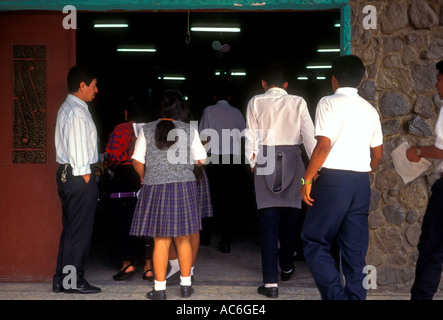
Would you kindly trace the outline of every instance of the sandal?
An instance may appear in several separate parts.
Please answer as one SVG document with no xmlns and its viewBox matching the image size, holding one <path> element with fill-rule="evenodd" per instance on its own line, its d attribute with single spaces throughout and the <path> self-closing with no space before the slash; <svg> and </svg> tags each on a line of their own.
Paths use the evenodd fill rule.
<svg viewBox="0 0 443 320">
<path fill-rule="evenodd" d="M 130 264 L 124 268 L 118 272 L 118 273 L 113 276 L 113 279 L 117 281 L 125 280 L 130 278 L 135 274 L 135 270 L 128 272 L 125 271 L 130 267 L 134 265 Z"/>
<path fill-rule="evenodd" d="M 143 274 L 142 278 L 144 279 L 142 280 L 149 280 L 147 281 L 152 282 L 154 277 L 154 275 L 150 276 L 147 276 L 146 273 L 151 272 L 152 272 L 152 269 L 150 269 L 146 270 Z"/>
</svg>

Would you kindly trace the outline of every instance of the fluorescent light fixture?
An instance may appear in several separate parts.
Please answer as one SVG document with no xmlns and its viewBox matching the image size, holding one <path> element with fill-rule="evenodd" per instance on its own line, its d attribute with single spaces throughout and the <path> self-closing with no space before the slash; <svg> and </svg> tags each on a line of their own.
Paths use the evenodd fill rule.
<svg viewBox="0 0 443 320">
<path fill-rule="evenodd" d="M 94 28 L 127 28 L 128 26 L 128 24 L 124 23 L 96 23 L 95 25 L 94 23 Z"/>
<path fill-rule="evenodd" d="M 333 67 L 330 65 L 307 65 L 306 68 L 309 69 L 329 69 Z"/>
<path fill-rule="evenodd" d="M 319 80 L 326 80 L 326 77 L 324 76 L 317 76 L 316 79 Z"/>
<path fill-rule="evenodd" d="M 233 76 L 246 76 L 247 74 L 246 72 L 242 71 L 237 71 L 233 72 L 230 72 L 230 75 Z M 221 75 L 221 72 L 220 71 L 216 71 L 215 74 L 217 76 Z M 223 72 L 223 74 L 227 74 L 227 72 Z"/>
<path fill-rule="evenodd" d="M 191 27 L 191 31 L 204 32 L 240 32 L 241 30 L 240 28 L 236 27 Z"/>
<path fill-rule="evenodd" d="M 340 23 L 337 23 L 333 25 L 335 26 L 333 27 L 340 28 L 341 24 L 340 26 Z"/>
<path fill-rule="evenodd" d="M 159 80 L 171 80 L 182 81 L 187 79 L 183 76 L 165 76 L 161 77 L 158 77 Z"/>
<path fill-rule="evenodd" d="M 316 50 L 318 51 L 317 52 L 321 53 L 325 53 L 340 52 L 340 48 L 320 48 Z"/>
<path fill-rule="evenodd" d="M 139 48 L 135 47 L 131 48 L 127 47 L 129 48 L 117 48 L 117 51 L 120 52 L 131 52 L 152 53 L 158 51 L 154 48 Z"/>
<path fill-rule="evenodd" d="M 297 77 L 297 80 L 308 80 L 308 77 L 304 76 L 301 76 Z"/>
</svg>

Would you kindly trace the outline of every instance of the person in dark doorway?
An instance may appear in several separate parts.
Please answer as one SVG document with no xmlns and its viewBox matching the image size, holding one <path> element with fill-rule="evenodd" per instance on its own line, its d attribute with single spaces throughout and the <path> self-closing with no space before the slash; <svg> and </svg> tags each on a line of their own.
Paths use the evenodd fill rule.
<svg viewBox="0 0 443 320">
<path fill-rule="evenodd" d="M 108 205 L 112 222 L 112 227 L 114 239 L 114 255 L 116 260 L 122 263 L 121 268 L 118 273 L 113 276 L 113 280 L 127 280 L 135 274 L 135 269 L 134 262 L 143 256 L 144 260 L 144 268 L 143 279 L 149 280 L 153 280 L 152 259 L 152 248 L 153 250 L 152 238 L 142 238 L 130 236 L 129 233 L 132 221 L 134 211 L 137 200 L 136 194 L 140 188 L 140 178 L 135 170 L 131 159 L 134 149 L 137 134 L 134 124 L 137 122 L 142 122 L 142 112 L 141 107 L 135 98 L 131 98 L 128 102 L 124 110 L 125 121 L 114 128 L 106 145 L 106 152 L 107 158 L 104 164 L 110 169 L 113 173 L 109 189 L 109 200 Z"/>
<path fill-rule="evenodd" d="M 210 186 L 216 230 L 220 233 L 221 240 L 219 244 L 219 249 L 224 253 L 230 253 L 233 234 L 234 220 L 238 219 L 242 213 L 239 206 L 242 202 L 240 197 L 245 190 L 243 181 L 244 171 L 241 162 L 242 157 L 241 154 L 242 135 L 245 128 L 245 120 L 240 110 L 230 105 L 229 101 L 231 98 L 231 84 L 228 78 L 221 75 L 220 78 L 213 82 L 213 97 L 216 104 L 204 108 L 199 127 L 201 136 L 209 155 L 210 162 L 207 166 L 207 170 Z"/>
<path fill-rule="evenodd" d="M 68 72 L 68 89 L 69 93 L 65 101 L 61 106 L 57 115 L 55 134 L 56 160 L 59 164 L 56 177 L 58 192 L 62 206 L 62 224 L 63 228 L 60 239 L 56 270 L 53 280 L 53 292 L 79 293 L 86 294 L 101 292 L 100 288 L 90 285 L 84 277 L 84 266 L 87 259 L 91 241 L 96 210 L 99 193 L 93 166 L 99 161 L 98 150 L 97 130 L 86 103 L 92 102 L 98 92 L 97 85 L 97 77 L 88 69 L 78 66 L 74 66 Z M 65 267 L 75 267 L 76 274 L 69 285 L 64 280 Z M 73 283 L 75 277 L 77 283 Z"/>
<path fill-rule="evenodd" d="M 302 230 L 303 248 L 306 261 L 319 289 L 322 299 L 331 300 L 366 299 L 366 290 L 363 286 L 365 259 L 369 238 L 368 218 L 371 190 L 370 192 L 369 174 L 378 166 L 383 154 L 383 136 L 378 112 L 372 105 L 358 95 L 358 87 L 365 73 L 365 68 L 360 58 L 353 55 L 346 55 L 335 58 L 332 65 L 332 87 L 335 94 L 321 98 L 317 106 L 315 121 L 315 135 L 317 143 L 302 181 L 302 197 L 306 204 L 310 206 L 306 214 Z M 340 274 L 335 265 L 335 261 L 330 252 L 333 240 L 336 239 L 343 261 L 343 271 L 345 278 L 345 288 L 340 282 Z M 320 176 L 316 178 L 320 169 Z"/>
<path fill-rule="evenodd" d="M 437 121 L 435 127 L 435 140 L 434 145 L 429 146 L 413 147 L 407 150 L 407 157 L 409 161 L 418 162 L 423 157 L 435 159 L 435 172 L 439 177 L 434 183 L 432 187 L 432 191 L 423 220 L 422 226 L 422 230 L 418 246 L 418 252 L 419 254 L 416 266 L 415 279 L 414 283 L 411 289 L 411 300 L 432 300 L 439 286 L 442 271 L 443 255 L 443 151 L 443 111 L 440 109 Z M 443 101 L 443 60 L 435 64 L 438 70 L 436 87 L 440 99 Z"/>
<path fill-rule="evenodd" d="M 309 157 L 315 145 L 313 122 L 309 114 L 305 100 L 299 96 L 288 94 L 286 90 L 288 86 L 284 69 L 277 65 L 271 65 L 262 78 L 262 86 L 266 93 L 254 96 L 248 103 L 246 117 L 247 125 L 245 151 L 253 169 L 256 199 L 258 212 L 258 223 L 261 245 L 263 285 L 258 288 L 258 293 L 273 298 L 278 298 L 278 266 L 280 265 L 282 281 L 287 281 L 295 271 L 294 256 L 296 239 L 295 235 L 297 221 L 301 207 L 300 180 L 304 173 L 305 169 L 299 145 L 303 144 Z"/>
<path fill-rule="evenodd" d="M 154 247 L 153 258 L 155 277 L 153 290 L 147 293 L 147 298 L 154 300 L 166 300 L 166 277 L 169 249 L 172 240 L 175 244 L 179 259 L 181 277 L 180 278 L 181 296 L 185 298 L 190 297 L 194 291 L 191 281 L 191 269 L 193 261 L 191 241 L 191 235 L 199 232 L 201 225 L 201 219 L 198 206 L 196 178 L 194 174 L 194 164 L 202 165 L 206 158 L 206 152 L 202 144 L 197 130 L 189 124 L 182 121 L 186 116 L 187 111 L 182 95 L 176 91 L 169 90 L 164 93 L 161 109 L 161 118 L 155 121 L 147 123 L 139 133 L 132 158 L 136 170 L 143 184 L 141 188 L 132 223 L 130 234 L 142 237 L 148 236 L 154 238 Z"/>
</svg>

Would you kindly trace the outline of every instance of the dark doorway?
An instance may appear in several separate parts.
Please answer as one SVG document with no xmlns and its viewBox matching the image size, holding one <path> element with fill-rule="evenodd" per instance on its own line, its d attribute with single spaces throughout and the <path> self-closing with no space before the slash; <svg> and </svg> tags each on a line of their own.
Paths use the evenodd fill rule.
<svg viewBox="0 0 443 320">
<path fill-rule="evenodd" d="M 306 69 L 309 64 L 328 65 L 339 52 L 325 53 L 316 52 L 320 48 L 340 48 L 340 29 L 334 25 L 340 21 L 340 10 L 327 11 L 221 12 L 186 11 L 176 12 L 116 12 L 98 13 L 86 12 L 78 14 L 77 45 L 77 63 L 91 65 L 99 75 L 98 87 L 100 92 L 91 107 L 103 147 L 115 125 L 123 121 L 123 108 L 130 97 L 136 97 L 146 107 L 146 121 L 157 119 L 157 99 L 165 89 L 179 89 L 187 98 L 195 120 L 199 120 L 205 107 L 214 103 L 209 84 L 217 72 L 238 73 L 232 76 L 235 91 L 230 103 L 245 114 L 248 99 L 262 92 L 260 73 L 267 62 L 275 61 L 286 66 L 289 75 L 287 92 L 305 97 L 313 119 L 317 102 L 323 96 L 331 93 L 329 69 Z M 234 26 L 241 28 L 240 33 L 208 33 L 188 31 L 190 27 L 203 25 Z M 106 212 L 97 215 L 95 238 L 106 244 L 107 233 Z M 156 53 L 126 53 L 116 51 L 123 46 L 156 48 Z M 237 224 L 256 232 L 251 219 L 255 218 L 255 210 L 250 211 Z M 125 28 L 94 28 L 94 23 L 124 22 L 129 25 Z M 215 40 L 221 45 L 229 45 L 229 51 L 216 50 Z M 181 76 L 186 80 L 165 80 L 165 76 Z"/>
<path fill-rule="evenodd" d="M 165 89 L 179 89 L 187 97 L 195 119 L 198 120 L 204 107 L 213 103 L 208 84 L 217 72 L 243 72 L 247 75 L 233 76 L 236 91 L 231 100 L 232 104 L 244 113 L 248 100 L 254 95 L 263 92 L 260 81 L 260 71 L 264 64 L 270 61 L 277 61 L 286 66 L 290 75 L 288 92 L 304 96 L 313 117 L 317 100 L 324 95 L 330 93 L 330 83 L 327 69 L 305 69 L 309 63 L 329 64 L 336 53 L 317 53 L 319 47 L 340 47 L 340 29 L 334 26 L 340 19 L 340 10 L 331 11 L 237 12 L 140 12 L 78 13 L 77 48 L 77 63 L 90 64 L 99 74 L 99 94 L 92 108 L 93 113 L 103 141 L 121 119 L 122 114 L 120 110 L 129 97 L 135 96 L 145 103 L 148 117 L 156 118 L 156 98 Z M 191 32 L 187 40 L 188 27 L 203 25 L 239 26 L 242 30 L 238 33 L 217 33 Z M 129 53 L 117 52 L 117 47 L 147 45 L 156 48 L 156 53 Z M 93 28 L 96 22 L 117 22 L 123 21 L 128 24 L 128 28 Z M 229 52 L 221 52 L 214 49 L 214 41 L 218 41 L 221 45 L 229 44 Z M 168 75 L 176 75 L 185 76 L 186 80 L 167 81 L 162 78 Z M 298 76 L 306 76 L 309 80 L 297 80 Z"/>
</svg>

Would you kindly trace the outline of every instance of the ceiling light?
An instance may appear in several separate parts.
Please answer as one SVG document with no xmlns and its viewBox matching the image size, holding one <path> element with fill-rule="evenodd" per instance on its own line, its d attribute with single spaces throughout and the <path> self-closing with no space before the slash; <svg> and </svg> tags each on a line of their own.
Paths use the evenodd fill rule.
<svg viewBox="0 0 443 320">
<path fill-rule="evenodd" d="M 231 75 L 234 76 L 246 76 L 246 72 L 231 72 Z"/>
<path fill-rule="evenodd" d="M 241 30 L 240 28 L 236 27 L 191 27 L 191 31 L 204 32 L 240 32 Z"/>
<path fill-rule="evenodd" d="M 187 79 L 183 76 L 165 76 L 161 77 L 158 77 L 159 80 L 171 80 L 182 81 Z"/>
<path fill-rule="evenodd" d="M 340 26 L 340 23 L 336 23 L 335 25 L 334 23 L 334 27 L 340 28 L 341 24 Z"/>
<path fill-rule="evenodd" d="M 333 67 L 330 65 L 307 65 L 306 68 L 309 69 L 329 69 Z"/>
<path fill-rule="evenodd" d="M 308 80 L 308 77 L 304 76 L 301 76 L 297 77 L 297 80 Z"/>
<path fill-rule="evenodd" d="M 321 53 L 325 53 L 340 52 L 340 48 L 320 48 L 316 50 L 318 51 L 317 52 Z"/>
<path fill-rule="evenodd" d="M 156 52 L 157 50 L 153 48 L 139 48 L 133 47 L 135 48 L 117 48 L 117 51 L 120 52 L 134 52 L 149 53 Z"/>
<path fill-rule="evenodd" d="M 95 25 L 94 23 L 94 28 L 127 28 L 128 26 L 128 24 L 124 23 L 96 23 Z"/>
<path fill-rule="evenodd" d="M 316 79 L 319 80 L 326 80 L 326 77 L 324 76 L 317 76 Z"/>
</svg>

